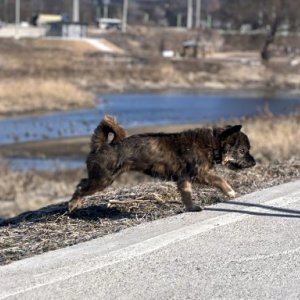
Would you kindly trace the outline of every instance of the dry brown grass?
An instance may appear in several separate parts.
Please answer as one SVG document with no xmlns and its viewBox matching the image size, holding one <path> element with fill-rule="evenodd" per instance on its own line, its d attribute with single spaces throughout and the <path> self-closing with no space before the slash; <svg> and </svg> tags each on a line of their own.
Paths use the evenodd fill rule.
<svg viewBox="0 0 300 300">
<path fill-rule="evenodd" d="M 297 157 L 299 158 L 300 154 L 300 114 L 296 113 L 289 116 L 273 116 L 270 112 L 259 117 L 249 119 L 245 123 L 244 130 L 248 135 L 251 141 L 252 151 L 257 159 L 266 162 L 271 162 L 275 160 L 282 161 Z"/>
<path fill-rule="evenodd" d="M 28 210 L 40 208 L 48 204 L 56 203 L 70 196 L 73 192 L 75 186 L 80 178 L 84 176 L 85 170 L 72 171 L 46 172 L 14 172 L 3 166 L 0 170 L 0 175 L 3 179 L 0 183 L 0 202 L 1 204 L 0 217 L 10 217 Z M 265 114 L 259 117 L 251 118 L 244 120 L 234 120 L 230 123 L 242 123 L 244 132 L 250 137 L 252 147 L 251 151 L 259 164 L 266 168 L 271 168 L 279 162 L 290 162 L 286 165 L 295 166 L 299 162 L 300 156 L 300 145 L 298 142 L 300 139 L 300 114 L 295 114 L 288 116 L 273 116 L 270 114 Z M 69 140 L 51 145 L 47 142 L 44 148 L 40 145 L 38 147 L 53 154 L 56 149 L 67 149 L 65 155 L 76 155 L 89 144 L 87 139 L 80 139 L 80 142 L 72 144 Z M 150 178 L 137 173 L 131 173 L 131 175 L 126 174 L 118 179 L 113 187 L 127 186 L 131 186 L 149 181 Z M 152 131 L 159 131 L 172 132 L 199 126 L 193 125 L 167 125 L 167 126 L 156 128 Z M 289 175 L 290 169 L 276 171 L 286 173 L 287 178 L 294 178 L 296 172 Z M 130 132 L 135 133 L 143 132 L 143 130 L 135 129 Z M 7 149 L 6 153 L 13 153 L 11 149 Z M 275 174 L 276 167 L 272 169 Z M 29 155 L 28 148 L 25 152 Z M 41 155 L 44 153 L 40 152 L 37 154 Z M 148 132 L 153 130 L 148 128 Z M 269 177 L 269 181 L 273 178 Z"/>
<path fill-rule="evenodd" d="M 191 59 L 179 60 L 162 59 L 159 55 L 159 40 L 165 36 L 171 45 L 180 45 L 182 36 L 179 43 L 175 35 L 162 33 L 158 37 L 156 32 L 150 32 L 149 36 L 137 32 L 135 34 L 108 36 L 109 39 L 127 50 L 126 54 L 120 55 L 114 55 L 101 53 L 84 42 L 48 40 L 2 40 L 0 44 L 0 80 L 8 80 L 0 88 L 3 95 L 0 99 L 1 112 L 7 113 L 16 112 L 14 105 L 19 106 L 23 103 L 20 99 L 27 99 L 29 94 L 33 103 L 32 108 L 28 108 L 28 101 L 24 100 L 23 108 L 25 112 L 30 111 L 61 109 L 67 107 L 91 105 L 91 94 L 85 91 L 102 92 L 137 90 L 196 89 L 210 88 L 215 89 L 233 89 L 265 87 L 288 89 L 300 89 L 300 83 L 299 66 L 292 67 L 287 64 L 279 66 L 275 72 L 261 64 L 251 64 L 214 59 L 203 61 Z M 252 59 L 254 54 L 241 53 L 248 59 Z M 63 84 L 68 85 L 69 97 L 63 88 Z M 54 95 L 53 89 L 48 87 L 58 85 Z M 58 105 L 50 105 L 55 101 Z M 4 99 L 8 94 L 9 100 Z M 17 112 L 22 112 L 18 107 Z M 14 97 L 14 93 L 19 90 Z M 154 45 L 157 49 L 153 49 Z"/>
<path fill-rule="evenodd" d="M 0 114 L 5 114 L 9 112 L 11 114 L 19 114 L 49 110 L 64 110 L 81 107 L 94 106 L 94 95 L 80 88 L 71 82 L 64 79 L 41 79 L 23 78 L 18 80 L 8 79 L 0 81 Z"/>
<path fill-rule="evenodd" d="M 119 231 L 130 226 L 174 215 L 182 211 L 182 204 L 174 183 L 166 182 L 146 183 L 125 188 L 109 188 L 103 193 L 94 195 L 85 200 L 83 208 L 78 210 L 71 217 L 67 213 L 67 207 L 65 203 L 48 206 L 36 211 L 24 213 L 19 216 L 0 223 L 0 265 L 27 257 L 92 239 L 111 233 Z M 263 188 L 283 183 L 300 177 L 300 162 L 290 161 L 282 163 L 263 164 L 251 169 L 236 173 L 231 171 L 217 170 L 228 179 L 240 195 Z M 206 187 L 195 186 L 193 195 L 196 202 L 203 205 L 208 205 L 225 199 L 219 191 Z"/>
<path fill-rule="evenodd" d="M 95 103 L 95 95 L 88 91 L 85 80 L 81 80 L 80 75 L 75 73 L 79 70 L 78 63 L 81 64 L 84 58 L 84 54 L 92 49 L 88 44 L 85 48 L 81 42 L 69 42 L 41 40 L 23 40 L 19 41 L 3 40 L 0 46 L 0 62 L 1 66 L 0 79 L 0 114 L 20 114 L 32 112 L 37 112 L 57 110 L 63 110 L 81 107 L 93 106 Z"/>
<path fill-rule="evenodd" d="M 70 171 L 44 172 L 32 171 L 25 172 L 13 171 L 7 166 L 2 163 L 0 169 L 0 175 L 2 179 L 0 183 L 0 207 L 1 205 L 0 214 L 0 218 L 6 217 L 11 217 L 25 211 L 32 210 L 51 204 L 61 202 L 64 198 L 72 193 L 77 180 L 84 174 L 84 170 Z"/>
<path fill-rule="evenodd" d="M 0 265 L 41 253 L 85 241 L 111 233 L 116 232 L 127 227 L 176 214 L 182 210 L 183 206 L 174 183 L 157 181 L 136 173 L 126 174 L 105 191 L 85 199 L 83 208 L 70 217 L 67 213 L 65 203 L 73 192 L 79 178 L 84 176 L 85 170 L 49 172 L 14 172 L 5 167 L 0 167 L 1 180 L 0 185 Z M 269 114 L 265 114 L 259 117 L 233 121 L 244 124 L 244 131 L 249 135 L 252 146 L 252 151 L 258 163 L 256 167 L 238 172 L 227 170 L 221 167 L 216 168 L 215 172 L 226 178 L 240 195 L 293 180 L 300 179 L 300 154 L 299 134 L 300 116 L 296 114 L 289 116 L 276 117 Z M 200 205 L 207 205 L 226 199 L 219 191 L 205 186 L 194 185 L 193 197 Z M 181 129 L 177 126 L 169 126 L 165 131 L 177 131 Z M 18 216 L 14 216 L 24 211 L 28 211 Z"/>
</svg>

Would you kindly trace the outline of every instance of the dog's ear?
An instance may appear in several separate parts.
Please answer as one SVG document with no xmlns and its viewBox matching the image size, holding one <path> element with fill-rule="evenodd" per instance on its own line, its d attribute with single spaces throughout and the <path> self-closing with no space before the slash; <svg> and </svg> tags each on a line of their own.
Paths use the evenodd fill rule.
<svg viewBox="0 0 300 300">
<path fill-rule="evenodd" d="M 221 140 L 224 139 L 225 139 L 231 135 L 240 131 L 242 127 L 242 125 L 233 125 L 235 126 L 228 125 L 230 126 L 226 126 L 219 136 Z"/>
</svg>

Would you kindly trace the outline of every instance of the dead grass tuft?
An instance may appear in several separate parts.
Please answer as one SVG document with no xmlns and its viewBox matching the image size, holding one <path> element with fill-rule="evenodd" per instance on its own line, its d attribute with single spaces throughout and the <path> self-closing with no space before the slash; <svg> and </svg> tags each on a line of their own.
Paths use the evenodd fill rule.
<svg viewBox="0 0 300 300">
<path fill-rule="evenodd" d="M 106 192 L 95 195 L 85 200 L 83 208 L 77 211 L 71 216 L 66 213 L 66 203 L 48 206 L 38 210 L 24 213 L 14 218 L 5 220 L 0 223 L 0 265 L 52 250 L 82 242 L 124 229 L 138 224 L 174 215 L 182 211 L 182 205 L 174 183 L 167 182 L 157 183 L 147 183 L 125 188 L 108 188 Z M 290 161 L 282 163 L 265 164 L 237 173 L 230 171 L 218 170 L 226 176 L 240 195 L 263 188 L 283 183 L 300 177 L 300 161 Z M 212 188 L 195 186 L 194 193 L 195 200 L 203 205 L 206 205 L 224 200 L 224 195 Z"/>
<path fill-rule="evenodd" d="M 94 105 L 94 95 L 81 89 L 74 84 L 64 79 L 43 79 L 23 78 L 17 80 L 11 79 L 7 79 L 0 81 L 0 114 L 5 114 L 8 110 L 12 114 L 28 113 L 37 111 L 50 110 L 65 110 L 73 108 L 92 106 Z"/>
<path fill-rule="evenodd" d="M 112 186 L 102 193 L 97 194 L 85 199 L 83 208 L 77 211 L 70 217 L 66 212 L 66 204 L 64 203 L 73 192 L 78 180 L 84 176 L 84 170 L 72 171 L 46 172 L 14 172 L 5 167 L 0 167 L 0 200 L 1 207 L 0 218 L 0 265 L 41 253 L 85 241 L 111 233 L 145 222 L 174 215 L 182 210 L 183 206 L 174 183 L 154 180 L 150 183 L 148 177 L 136 173 L 125 174 Z M 259 117 L 236 121 L 244 124 L 244 130 L 250 137 L 253 153 L 258 162 L 256 167 L 238 172 L 234 172 L 220 167 L 216 168 L 216 172 L 227 179 L 240 195 L 300 178 L 299 115 L 295 114 L 287 117 L 276 117 L 269 114 L 265 114 Z M 194 185 L 194 200 L 203 205 L 207 205 L 224 200 L 224 196 L 217 190 L 204 186 Z M 168 132 L 175 130 L 169 125 Z M 27 210 L 34 210 L 29 212 L 21 213 Z M 13 217 L 21 212 L 19 216 Z"/>
<path fill-rule="evenodd" d="M 47 205 L 64 201 L 65 197 L 72 194 L 77 180 L 82 177 L 84 172 L 83 170 L 71 171 L 42 172 L 34 171 L 22 172 L 9 170 L 8 166 L 1 164 L 0 171 L 0 175 L 2 179 L 0 182 L 0 203 L 1 207 L 0 214 L 0 218 L 6 218 L 14 216 L 22 212 L 39 208 Z"/>
<path fill-rule="evenodd" d="M 274 116 L 270 112 L 246 121 L 243 129 L 248 135 L 250 139 L 252 147 L 252 150 L 256 158 L 261 161 L 286 160 L 290 159 L 292 157 L 299 157 L 300 149 L 300 127 L 300 114 L 296 113 L 289 116 Z"/>
</svg>

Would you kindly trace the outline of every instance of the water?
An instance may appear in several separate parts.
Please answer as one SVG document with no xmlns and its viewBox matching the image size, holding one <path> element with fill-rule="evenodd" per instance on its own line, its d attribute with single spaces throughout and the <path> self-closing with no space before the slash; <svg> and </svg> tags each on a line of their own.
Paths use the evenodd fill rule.
<svg viewBox="0 0 300 300">
<path fill-rule="evenodd" d="M 296 105 L 300 105 L 300 97 L 259 97 L 253 93 L 250 97 L 245 94 L 236 95 L 208 94 L 163 94 L 158 95 L 152 94 L 130 94 L 128 95 L 111 95 L 107 97 L 108 101 L 105 107 L 105 111 L 114 115 L 118 116 L 122 123 L 130 127 L 135 126 L 158 124 L 165 124 L 184 123 L 214 121 L 222 118 L 227 119 L 235 117 L 250 116 L 254 115 L 268 107 L 274 114 L 286 114 L 292 112 Z"/>
<path fill-rule="evenodd" d="M 120 122 L 126 127 L 133 127 L 150 125 L 171 124 L 213 121 L 221 118 L 228 119 L 235 117 L 248 116 L 255 115 L 266 107 L 275 114 L 287 114 L 294 110 L 300 103 L 300 97 L 285 96 L 269 96 L 254 94 L 246 94 L 239 93 L 238 95 L 182 93 L 172 94 L 160 94 L 147 93 L 143 94 L 113 94 L 105 96 L 106 101 L 97 105 L 96 108 L 76 110 L 72 111 L 51 113 L 39 116 L 33 116 L 12 118 L 8 118 L 0 120 L 0 144 L 6 144 L 24 141 L 30 141 L 47 139 L 52 138 L 90 135 L 105 113 L 117 116 Z"/>
<path fill-rule="evenodd" d="M 191 93 L 161 94 L 146 93 L 142 94 L 113 94 L 105 96 L 106 101 L 99 104 L 95 108 L 45 114 L 46 115 L 0 119 L 0 144 L 7 144 L 19 141 L 32 141 L 52 138 L 77 136 L 91 134 L 105 113 L 115 115 L 125 127 L 133 127 L 151 125 L 183 123 L 204 122 L 237 117 L 255 115 L 266 107 L 274 114 L 287 114 L 295 110 L 300 104 L 300 97 L 260 95 L 256 93 L 242 93 L 229 95 L 219 94 L 201 94 Z M 84 161 L 72 160 L 64 158 L 29 158 L 15 157 L 7 159 L 12 169 L 21 170 L 37 169 L 42 170 L 72 169 L 84 167 Z"/>
<path fill-rule="evenodd" d="M 12 170 L 19 170 L 23 171 L 32 170 L 48 171 L 65 170 L 72 170 L 85 167 L 85 160 L 63 158 L 41 158 L 19 157 L 10 157 L 6 158 L 4 162 L 8 164 Z"/>
</svg>

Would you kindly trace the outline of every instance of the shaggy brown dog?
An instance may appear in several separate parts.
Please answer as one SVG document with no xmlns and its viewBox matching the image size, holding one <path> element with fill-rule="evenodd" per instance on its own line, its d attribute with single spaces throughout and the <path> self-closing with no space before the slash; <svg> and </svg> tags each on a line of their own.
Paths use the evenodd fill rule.
<svg viewBox="0 0 300 300">
<path fill-rule="evenodd" d="M 204 183 L 218 188 L 229 197 L 235 197 L 235 192 L 224 179 L 209 172 L 215 164 L 221 164 L 233 169 L 241 169 L 255 166 L 255 159 L 249 154 L 250 144 L 246 135 L 240 131 L 242 126 L 238 125 L 212 129 L 205 128 L 190 130 L 179 133 L 166 134 L 162 133 L 152 133 L 136 135 L 126 137 L 125 129 L 121 128 L 112 116 L 105 116 L 103 120 L 95 130 L 91 140 L 91 149 L 86 162 L 88 174 L 88 178 L 82 179 L 68 205 L 70 213 L 81 206 L 82 198 L 97 191 L 101 191 L 110 185 L 122 173 L 128 171 L 140 171 L 148 175 L 162 179 L 175 181 L 187 211 L 200 211 L 201 207 L 194 204 L 192 200 L 192 183 Z M 112 141 L 108 142 L 110 132 L 114 134 Z"/>
</svg>

